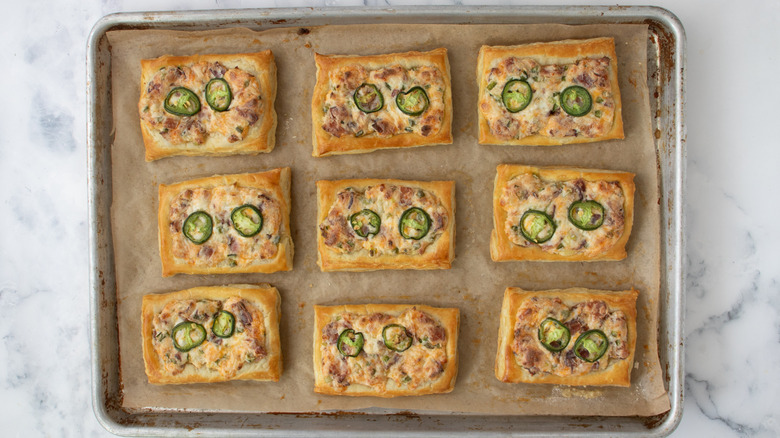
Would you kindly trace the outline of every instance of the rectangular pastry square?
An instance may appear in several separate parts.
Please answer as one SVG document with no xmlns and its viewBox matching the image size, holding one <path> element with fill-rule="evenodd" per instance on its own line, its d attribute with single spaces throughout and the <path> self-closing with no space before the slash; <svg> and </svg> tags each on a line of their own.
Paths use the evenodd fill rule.
<svg viewBox="0 0 780 438">
<path fill-rule="evenodd" d="M 367 56 L 315 55 L 317 78 L 312 102 L 313 140 L 313 156 L 372 152 L 377 149 L 413 147 L 452 143 L 451 125 L 452 121 L 452 100 L 450 72 L 446 49 L 440 48 L 427 52 L 412 52 Z"/>
<path fill-rule="evenodd" d="M 557 261 L 580 261 L 621 260 L 627 256 L 625 248 L 630 236 L 633 224 L 634 198 L 634 175 L 626 172 L 560 167 L 536 167 L 520 165 L 502 164 L 497 167 L 493 196 L 494 224 L 490 244 L 491 257 L 495 261 L 522 260 Z"/>
<path fill-rule="evenodd" d="M 220 156 L 269 152 L 274 148 L 277 119 L 274 105 L 276 94 L 276 67 L 272 52 L 268 50 L 258 53 L 215 55 L 167 56 L 141 61 L 141 92 L 138 106 L 146 160 L 151 161 L 174 155 L 208 156 Z"/>
<path fill-rule="evenodd" d="M 615 44 L 613 38 L 597 38 L 585 40 L 572 40 L 511 46 L 481 46 L 477 64 L 479 139 L 479 144 L 518 145 L 555 145 L 591 142 L 624 138 Z"/>
<path fill-rule="evenodd" d="M 292 269 L 293 245 L 290 229 L 290 168 L 279 168 L 265 172 L 229 175 L 221 175 L 159 186 L 159 203 L 158 218 L 159 242 L 163 277 L 180 274 L 269 273 Z"/>
<path fill-rule="evenodd" d="M 459 324 L 459 310 L 455 308 L 438 308 L 421 305 L 368 304 L 364 305 L 315 306 L 314 355 L 315 392 L 334 395 L 391 397 L 420 395 L 451 392 L 454 387 L 458 369 L 457 347 Z"/>
<path fill-rule="evenodd" d="M 561 290 L 529 291 L 511 287 L 506 289 L 501 311 L 495 374 L 500 381 L 511 383 L 543 383 L 576 386 L 594 385 L 613 386 L 629 386 L 636 344 L 636 302 L 639 292 L 633 289 L 625 291 L 605 291 L 577 288 Z"/>
<path fill-rule="evenodd" d="M 318 228 L 317 232 L 318 264 L 323 271 L 362 271 L 384 269 L 449 269 L 454 256 L 455 211 L 455 187 L 453 181 L 410 181 L 386 179 L 349 179 L 351 180 L 317 181 Z"/>
<path fill-rule="evenodd" d="M 282 357 L 279 333 L 280 297 L 277 289 L 268 285 L 238 285 L 207 287 L 198 287 L 170 293 L 145 295 L 142 300 L 142 329 L 143 357 L 149 383 L 158 384 L 206 383 L 233 380 L 263 380 L 278 381 L 282 371 Z"/>
</svg>

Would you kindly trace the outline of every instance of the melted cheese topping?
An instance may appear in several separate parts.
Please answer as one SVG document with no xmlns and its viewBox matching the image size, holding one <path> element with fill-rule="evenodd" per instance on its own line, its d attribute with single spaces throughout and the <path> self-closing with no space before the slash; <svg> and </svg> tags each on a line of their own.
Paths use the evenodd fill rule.
<svg viewBox="0 0 780 438">
<path fill-rule="evenodd" d="M 186 143 L 204 144 L 211 135 L 219 135 L 231 144 L 241 140 L 248 134 L 250 129 L 261 117 L 263 109 L 260 87 L 256 77 L 238 68 L 228 68 L 217 62 L 201 62 L 187 66 L 175 66 L 163 67 L 151 78 L 141 96 L 141 119 L 152 131 L 156 131 L 172 144 L 176 145 Z M 164 101 L 169 92 L 176 87 L 184 87 L 195 93 L 200 100 L 201 110 L 193 116 L 180 116 L 169 113 L 164 108 Z M 224 78 L 228 83 L 232 93 L 232 100 L 228 109 L 222 112 L 214 111 L 207 103 L 205 95 L 205 87 L 212 78 Z"/>
<path fill-rule="evenodd" d="M 533 59 L 510 57 L 495 60 L 485 75 L 486 86 L 480 100 L 480 111 L 486 119 L 492 134 L 501 139 L 517 139 L 533 135 L 548 137 L 561 137 L 582 136 L 591 138 L 602 136 L 611 129 L 615 115 L 615 103 L 612 95 L 610 73 L 610 58 L 606 57 L 595 59 L 589 58 L 578 60 L 574 64 L 556 65 L 541 65 Z M 585 116 L 572 117 L 560 108 L 560 93 L 572 84 L 586 88 L 592 97 L 592 108 Z M 532 87 L 533 95 L 530 104 L 522 110 L 516 113 L 508 112 L 502 101 L 502 94 L 505 84 L 514 79 L 524 79 Z"/>
<path fill-rule="evenodd" d="M 323 129 L 336 137 L 348 135 L 358 137 L 373 135 L 380 137 L 389 137 L 400 134 L 413 133 L 424 136 L 438 133 L 442 127 L 445 106 L 444 99 L 445 85 L 443 73 L 434 66 L 424 65 L 408 68 L 397 65 L 369 71 L 360 65 L 350 65 L 329 73 L 330 90 L 327 94 L 323 108 Z M 428 95 L 429 107 L 422 114 L 415 116 L 406 115 L 395 105 L 398 94 L 418 86 L 422 87 Z M 352 96 L 361 85 L 366 83 L 375 85 L 384 98 L 384 107 L 378 111 L 364 114 L 356 105 Z"/>
<path fill-rule="evenodd" d="M 426 385 L 443 373 L 447 363 L 446 341 L 447 337 L 446 330 L 429 315 L 413 307 L 396 316 L 380 313 L 365 315 L 346 313 L 336 316 L 333 321 L 323 327 L 321 335 L 322 370 L 327 382 L 335 388 L 344 390 L 351 384 L 360 384 L 371 387 L 380 392 L 385 390 L 391 381 L 395 386 L 411 389 Z M 400 353 L 387 348 L 382 337 L 383 328 L 391 324 L 403 325 L 411 335 L 413 341 L 411 347 Z M 355 357 L 343 356 L 338 349 L 338 337 L 345 329 L 351 329 L 364 335 L 364 343 L 362 351 Z"/>
<path fill-rule="evenodd" d="M 319 226 L 325 245 L 331 249 L 343 254 L 366 251 L 372 256 L 384 254 L 422 254 L 442 234 L 448 223 L 448 214 L 438 197 L 427 191 L 410 187 L 384 184 L 368 187 L 363 193 L 350 188 L 337 193 L 336 201 L 331 207 L 327 217 Z M 425 211 L 432 221 L 428 233 L 419 240 L 403 238 L 399 229 L 399 222 L 404 212 L 413 207 L 418 207 Z M 364 209 L 370 209 L 381 218 L 381 228 L 377 234 L 361 237 L 357 235 L 350 224 L 350 216 Z"/>
<path fill-rule="evenodd" d="M 237 297 L 231 297 L 224 301 L 210 300 L 186 300 L 170 302 L 154 317 L 152 326 L 153 346 L 157 354 L 161 359 L 166 372 L 174 376 L 182 372 L 187 365 L 197 368 L 217 372 L 224 378 L 231 378 L 246 365 L 260 360 L 267 356 L 264 317 L 262 312 L 245 300 Z M 198 346 L 186 352 L 181 352 L 174 347 L 171 330 L 180 323 L 186 321 L 195 322 L 203 326 L 207 333 L 206 340 Z M 213 334 L 212 327 L 215 317 L 222 309 L 234 314 L 235 326 L 233 335 L 228 338 L 220 338 Z"/>
<path fill-rule="evenodd" d="M 272 198 L 270 194 L 262 189 L 241 187 L 234 184 L 206 189 L 202 188 L 188 189 L 178 194 L 172 201 L 169 216 L 169 229 L 172 234 L 172 249 L 174 257 L 178 262 L 211 267 L 241 267 L 259 263 L 272 258 L 277 254 L 280 239 L 282 214 L 279 202 Z M 231 218 L 232 209 L 246 204 L 254 205 L 261 213 L 264 221 L 259 233 L 251 237 L 243 237 L 234 228 Z M 198 211 L 204 211 L 212 217 L 213 224 L 212 235 L 205 243 L 198 245 L 189 240 L 182 231 L 183 223 L 189 215 Z"/>
<path fill-rule="evenodd" d="M 505 233 L 514 244 L 524 247 L 536 246 L 546 252 L 564 255 L 584 255 L 593 256 L 607 251 L 618 242 L 624 231 L 625 221 L 624 208 L 625 198 L 622 187 L 619 182 L 577 180 L 560 182 L 543 181 L 536 174 L 522 174 L 510 180 L 504 188 L 500 200 L 500 205 L 507 213 L 504 229 Z M 521 234 L 520 221 L 524 213 L 529 210 L 542 211 L 552 218 L 557 228 L 551 239 L 539 244 L 529 241 Z M 568 218 L 569 207 L 574 203 L 583 200 L 593 200 L 604 206 L 604 220 L 601 226 L 593 230 L 583 230 L 573 225 Z"/>
<path fill-rule="evenodd" d="M 571 307 L 566 305 L 559 299 L 533 297 L 522 304 L 517 311 L 513 342 L 511 346 L 516 362 L 531 374 L 546 373 L 561 376 L 576 376 L 607 369 L 611 363 L 629 358 L 628 339 L 628 328 L 625 314 L 621 310 L 611 311 L 604 301 L 590 301 L 579 303 Z M 603 356 L 595 362 L 586 362 L 576 356 L 573 349 L 577 339 L 584 331 L 599 329 L 608 337 L 609 345 Z M 538 331 L 540 323 L 549 317 L 555 318 L 568 328 L 571 336 L 568 345 L 561 352 L 551 352 L 545 348 L 539 340 Z"/>
</svg>

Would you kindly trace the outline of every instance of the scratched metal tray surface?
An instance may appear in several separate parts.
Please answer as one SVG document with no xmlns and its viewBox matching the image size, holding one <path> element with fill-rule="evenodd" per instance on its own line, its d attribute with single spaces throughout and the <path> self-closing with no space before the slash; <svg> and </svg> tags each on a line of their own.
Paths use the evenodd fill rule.
<svg viewBox="0 0 780 438">
<path fill-rule="evenodd" d="M 178 436 L 331 436 L 355 435 L 376 436 L 409 436 L 423 434 L 433 436 L 474 435 L 497 436 L 666 436 L 676 428 L 682 417 L 683 386 L 684 244 L 684 193 L 686 128 L 684 119 L 686 42 L 683 26 L 670 11 L 654 7 L 520 6 L 516 7 L 429 7 L 400 9 L 342 8 L 314 9 L 262 9 L 113 14 L 103 18 L 94 26 L 88 41 L 87 76 L 88 164 L 90 243 L 90 293 L 93 408 L 97 418 L 108 431 L 121 435 Z M 106 37 L 107 31 L 123 29 L 203 30 L 238 26 L 258 30 L 294 26 L 313 26 L 331 24 L 359 24 L 368 23 L 401 23 L 477 24 L 482 23 L 524 24 L 543 23 L 578 24 L 644 23 L 649 26 L 647 77 L 655 136 L 661 198 L 661 278 L 659 332 L 659 353 L 672 408 L 667 413 L 650 417 L 544 416 L 497 416 L 430 414 L 417 412 L 387 413 L 378 410 L 329 414 L 257 414 L 195 411 L 131 412 L 122 409 L 116 310 L 116 289 L 110 220 L 112 119 L 110 78 L 111 50 Z"/>
</svg>

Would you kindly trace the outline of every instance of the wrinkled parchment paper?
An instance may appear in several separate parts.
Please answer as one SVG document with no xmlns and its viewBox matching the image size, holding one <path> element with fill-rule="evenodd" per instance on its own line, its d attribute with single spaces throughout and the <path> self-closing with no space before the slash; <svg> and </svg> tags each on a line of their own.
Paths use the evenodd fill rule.
<svg viewBox="0 0 780 438">
<path fill-rule="evenodd" d="M 660 252 L 658 179 L 646 80 L 646 25 L 575 26 L 551 25 L 367 25 L 280 29 L 261 32 L 238 29 L 197 32 L 129 30 L 110 32 L 113 106 L 116 135 L 112 148 L 113 178 L 112 220 L 117 282 L 117 296 L 123 406 L 127 409 L 188 409 L 245 412 L 299 412 L 353 410 L 375 407 L 393 410 L 489 414 L 654 415 L 670 409 L 657 354 Z M 616 40 L 626 140 L 558 147 L 517 147 L 477 145 L 477 90 L 475 73 L 478 49 L 482 45 L 505 45 L 611 35 Z M 150 163 L 145 162 L 137 109 L 141 59 L 166 55 L 249 52 L 272 49 L 278 66 L 277 145 L 273 153 L 247 157 L 173 157 Z M 312 158 L 310 104 L 315 78 L 314 51 L 326 54 L 370 54 L 439 48 L 447 47 L 452 70 L 454 113 L 452 145 L 375 152 L 368 154 Z M 514 262 L 496 264 L 490 260 L 488 245 L 492 224 L 492 192 L 496 166 L 501 163 L 578 166 L 635 172 L 637 189 L 635 223 L 626 260 L 618 262 L 573 263 Z M 550 385 L 502 384 L 493 375 L 501 300 L 508 285 L 532 289 L 583 287 L 613 290 L 638 288 L 638 343 L 631 388 L 570 388 Z M 326 396 L 313 393 L 312 348 L 313 305 L 371 302 L 417 303 L 461 309 L 459 379 L 450 394 L 389 399 Z M 142 295 L 199 286 L 238 283 L 269 283 L 279 288 L 282 298 L 281 333 L 285 368 L 280 381 L 156 386 L 147 383 L 142 360 L 140 312 Z M 157 185 L 218 174 L 251 172 L 286 166 L 292 167 L 292 228 L 295 247 L 294 270 L 282 273 L 162 277 L 157 240 Z M 443 180 L 456 181 L 456 258 L 452 269 L 435 271 L 385 271 L 361 273 L 321 273 L 316 264 L 316 221 L 315 180 L 359 177 Z"/>
</svg>

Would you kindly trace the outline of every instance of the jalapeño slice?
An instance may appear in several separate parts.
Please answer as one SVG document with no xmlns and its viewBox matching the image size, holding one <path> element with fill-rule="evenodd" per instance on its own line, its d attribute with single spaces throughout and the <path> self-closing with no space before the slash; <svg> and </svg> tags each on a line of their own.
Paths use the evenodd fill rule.
<svg viewBox="0 0 780 438">
<path fill-rule="evenodd" d="M 416 86 L 406 92 L 400 92 L 396 97 L 396 106 L 404 113 L 411 116 L 417 116 L 426 111 L 429 105 L 429 99 L 427 94 L 423 88 L 419 86 Z"/>
<path fill-rule="evenodd" d="M 384 105 L 384 99 L 378 88 L 374 84 L 362 83 L 356 90 L 353 96 L 353 99 L 358 109 L 366 113 L 372 113 L 380 110 Z"/>
<path fill-rule="evenodd" d="M 229 107 L 232 100 L 232 93 L 228 82 L 222 78 L 212 78 L 207 84 L 205 88 L 205 94 L 208 105 L 214 110 L 220 112 L 226 111 Z"/>
<path fill-rule="evenodd" d="M 589 92 L 583 87 L 575 85 L 566 88 L 560 95 L 560 104 L 562 109 L 568 114 L 575 117 L 584 116 L 591 110 L 592 104 L 592 98 Z"/>
<path fill-rule="evenodd" d="M 576 356 L 587 362 L 594 362 L 601 358 L 605 353 L 609 345 L 609 342 L 605 334 L 599 330 L 590 330 L 580 335 L 575 344 L 573 349 Z"/>
<path fill-rule="evenodd" d="M 235 316 L 230 312 L 223 310 L 216 315 L 212 327 L 212 332 L 217 336 L 221 338 L 228 338 L 232 336 L 234 332 L 235 322 Z"/>
<path fill-rule="evenodd" d="M 532 100 L 533 94 L 531 86 L 524 80 L 516 79 L 512 79 L 505 84 L 502 93 L 502 102 L 509 112 L 516 113 L 522 110 L 528 106 Z"/>
<path fill-rule="evenodd" d="M 248 204 L 246 204 L 234 209 L 231 214 L 231 220 L 236 231 L 243 237 L 251 237 L 259 233 L 263 225 L 263 217 L 260 211 L 255 206 Z"/>
<path fill-rule="evenodd" d="M 556 226 L 552 219 L 546 213 L 536 210 L 528 210 L 522 215 L 520 222 L 520 230 L 523 237 L 532 242 L 539 244 L 545 242 L 551 238 L 555 232 Z"/>
<path fill-rule="evenodd" d="M 383 327 L 382 335 L 385 345 L 388 349 L 399 352 L 402 352 L 411 347 L 413 340 L 411 335 L 404 326 L 396 324 L 391 324 Z"/>
<path fill-rule="evenodd" d="M 543 346 L 551 352 L 558 352 L 564 349 L 570 342 L 570 331 L 565 325 L 556 319 L 552 318 L 547 318 L 539 325 L 538 332 L 538 337 Z"/>
<path fill-rule="evenodd" d="M 173 342 L 175 348 L 182 352 L 186 352 L 202 344 L 206 338 L 206 331 L 203 326 L 197 323 L 189 321 L 185 321 L 176 325 L 173 329 L 171 335 Z"/>
<path fill-rule="evenodd" d="M 369 209 L 364 209 L 350 216 L 350 223 L 352 228 L 357 235 L 361 237 L 367 237 L 370 235 L 375 235 L 380 231 L 381 220 L 377 213 Z"/>
<path fill-rule="evenodd" d="M 341 354 L 348 357 L 355 357 L 359 354 L 363 347 L 364 341 L 364 335 L 351 329 L 345 329 L 339 336 L 337 346 L 338 349 Z"/>
<path fill-rule="evenodd" d="M 203 211 L 196 211 L 187 217 L 183 224 L 182 231 L 186 238 L 196 244 L 203 244 L 211 237 L 212 233 L 213 220 L 210 215 Z"/>
<path fill-rule="evenodd" d="M 573 203 L 570 207 L 568 213 L 569 221 L 578 228 L 585 230 L 594 230 L 598 228 L 603 224 L 604 218 L 604 207 L 599 203 L 592 200 L 586 201 L 578 201 Z"/>
<path fill-rule="evenodd" d="M 184 87 L 174 87 L 167 95 L 164 101 L 164 109 L 169 113 L 180 116 L 191 116 L 199 112 L 201 108 L 200 102 L 196 94 L 192 91 Z"/>
<path fill-rule="evenodd" d="M 407 239 L 420 240 L 428 233 L 431 224 L 431 220 L 428 214 L 420 208 L 416 207 L 409 208 L 402 215 L 399 222 L 399 229 L 401 236 Z"/>
</svg>

